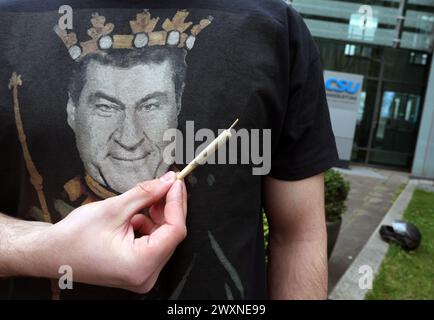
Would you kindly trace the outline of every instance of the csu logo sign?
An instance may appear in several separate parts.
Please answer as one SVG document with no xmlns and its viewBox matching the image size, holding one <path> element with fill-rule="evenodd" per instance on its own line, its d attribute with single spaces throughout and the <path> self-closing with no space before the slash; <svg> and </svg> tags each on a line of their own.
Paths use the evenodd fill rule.
<svg viewBox="0 0 434 320">
<path fill-rule="evenodd" d="M 325 84 L 326 90 L 340 93 L 344 93 L 345 92 L 351 94 L 355 94 L 359 91 L 361 84 L 362 83 L 358 82 L 343 80 L 334 77 L 330 77 L 332 78 L 327 79 Z"/>
</svg>

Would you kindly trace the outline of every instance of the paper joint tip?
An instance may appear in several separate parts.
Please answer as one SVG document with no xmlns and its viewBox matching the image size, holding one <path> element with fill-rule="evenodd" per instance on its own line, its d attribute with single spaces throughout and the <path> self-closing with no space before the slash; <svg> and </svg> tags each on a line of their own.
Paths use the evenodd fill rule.
<svg viewBox="0 0 434 320">
<path fill-rule="evenodd" d="M 230 130 L 234 128 L 235 126 L 239 121 L 238 117 L 236 120 L 231 126 L 228 130 Z"/>
</svg>

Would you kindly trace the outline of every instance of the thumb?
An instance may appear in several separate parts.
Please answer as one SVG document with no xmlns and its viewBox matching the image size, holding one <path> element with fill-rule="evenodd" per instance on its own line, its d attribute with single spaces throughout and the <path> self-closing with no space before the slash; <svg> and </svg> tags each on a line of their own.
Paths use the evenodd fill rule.
<svg viewBox="0 0 434 320">
<path fill-rule="evenodd" d="M 187 201 L 183 186 L 184 182 L 180 181 L 176 181 L 170 189 L 166 197 L 166 204 L 164 210 L 165 223 L 157 228 L 148 236 L 146 236 L 136 239 L 135 244 L 143 254 L 149 254 L 149 249 L 154 249 L 152 251 L 161 261 L 170 256 L 178 245 L 187 236 L 186 221 L 186 205 L 184 205 Z"/>
<path fill-rule="evenodd" d="M 141 182 L 133 188 L 117 197 L 117 205 L 119 205 L 124 216 L 128 217 L 133 215 L 144 208 L 148 208 L 165 196 L 175 180 L 176 176 L 174 172 L 170 171 L 158 179 Z"/>
</svg>

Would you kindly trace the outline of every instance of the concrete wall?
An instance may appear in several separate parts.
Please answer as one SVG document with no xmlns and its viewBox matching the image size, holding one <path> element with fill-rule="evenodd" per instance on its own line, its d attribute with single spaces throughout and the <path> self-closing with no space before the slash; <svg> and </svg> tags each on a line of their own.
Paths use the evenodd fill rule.
<svg viewBox="0 0 434 320">
<path fill-rule="evenodd" d="M 413 162 L 412 175 L 416 177 L 431 179 L 434 179 L 434 64 L 432 61 L 424 104 L 424 106 L 416 149 L 415 157 Z"/>
</svg>

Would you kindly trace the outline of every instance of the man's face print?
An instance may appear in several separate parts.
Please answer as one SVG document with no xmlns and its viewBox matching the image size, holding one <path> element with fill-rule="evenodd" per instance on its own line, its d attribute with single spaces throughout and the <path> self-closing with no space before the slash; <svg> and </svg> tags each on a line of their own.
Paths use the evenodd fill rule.
<svg viewBox="0 0 434 320">
<path fill-rule="evenodd" d="M 120 193 L 127 191 L 139 182 L 152 179 L 161 175 L 168 170 L 169 165 L 163 161 L 163 151 L 169 142 L 163 142 L 163 136 L 165 131 L 170 128 L 176 128 L 178 110 L 172 64 L 166 60 L 160 63 L 137 64 L 128 68 L 122 68 L 111 65 L 104 65 L 97 61 L 91 61 L 88 65 L 85 75 L 86 79 L 77 104 L 70 98 L 68 102 L 68 122 L 75 134 L 77 147 L 87 173 L 100 183 Z"/>
</svg>

